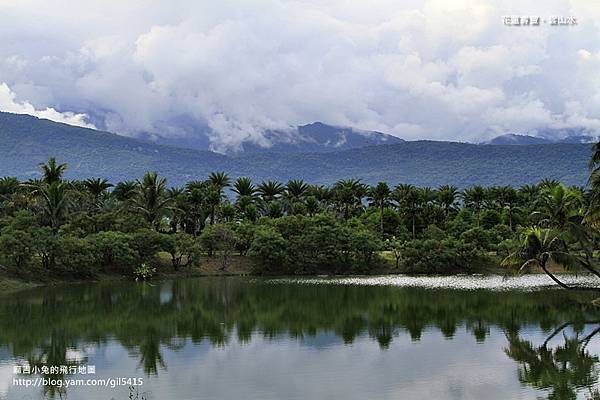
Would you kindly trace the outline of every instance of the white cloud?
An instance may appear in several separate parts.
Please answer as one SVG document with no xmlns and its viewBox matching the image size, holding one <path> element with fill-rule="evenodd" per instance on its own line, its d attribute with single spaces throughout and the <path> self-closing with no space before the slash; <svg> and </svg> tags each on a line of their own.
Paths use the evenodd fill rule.
<svg viewBox="0 0 600 400">
<path fill-rule="evenodd" d="M 27 102 L 19 103 L 15 101 L 15 95 L 5 83 L 0 83 L 0 111 L 21 114 L 29 114 L 37 117 L 71 125 L 89 128 L 96 128 L 93 124 L 86 122 L 87 116 L 86 114 L 78 114 L 71 112 L 59 112 L 53 108 L 47 107 L 42 110 L 33 108 L 35 107 Z"/>
<path fill-rule="evenodd" d="M 316 121 L 387 132 L 407 138 L 482 140 L 498 132 L 576 126 L 597 129 L 600 105 L 599 81 L 600 15 L 584 1 L 554 0 L 543 4 L 530 0 L 490 2 L 479 0 L 451 1 L 333 0 L 329 2 L 284 0 L 197 2 L 92 1 L 82 2 L 30 0 L 0 3 L 4 23 L 0 27 L 0 81 L 5 81 L 14 93 L 11 102 L 40 109 L 76 110 L 86 113 L 97 126 L 123 134 L 192 135 L 207 131 L 214 149 L 234 148 L 247 138 L 268 145 L 261 133 L 266 129 L 281 129 Z M 503 27 L 502 15 L 576 15 L 580 24 L 570 27 Z"/>
</svg>

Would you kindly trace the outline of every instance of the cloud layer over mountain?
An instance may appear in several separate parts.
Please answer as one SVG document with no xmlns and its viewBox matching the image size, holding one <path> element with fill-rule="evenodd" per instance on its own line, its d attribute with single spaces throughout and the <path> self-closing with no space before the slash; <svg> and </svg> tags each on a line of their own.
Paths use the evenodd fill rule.
<svg viewBox="0 0 600 400">
<path fill-rule="evenodd" d="M 92 124 L 100 128 L 133 136 L 144 134 L 169 136 L 209 134 L 213 149 L 235 148 L 244 139 L 268 145 L 262 133 L 266 129 L 284 129 L 315 121 L 391 133 L 409 140 L 418 138 L 481 141 L 506 131 L 531 131 L 535 129 L 581 127 L 600 130 L 600 9 L 588 1 L 406 1 L 384 0 L 368 2 L 362 0 L 302 1 L 272 0 L 202 2 L 190 1 L 151 2 L 139 0 L 58 1 L 7 0 L 0 2 L 0 38 L 0 110 L 24 112 L 79 125 Z M 576 16 L 576 26 L 503 26 L 503 15 Z"/>
</svg>

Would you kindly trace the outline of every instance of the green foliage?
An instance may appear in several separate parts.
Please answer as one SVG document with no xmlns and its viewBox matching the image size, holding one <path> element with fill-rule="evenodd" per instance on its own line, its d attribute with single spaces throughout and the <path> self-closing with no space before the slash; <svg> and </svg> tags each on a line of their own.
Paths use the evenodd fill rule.
<svg viewBox="0 0 600 400">
<path fill-rule="evenodd" d="M 94 246 L 87 238 L 80 238 L 69 236 L 58 237 L 56 249 L 56 261 L 58 270 L 68 275 L 86 277 L 93 276 L 97 271 L 99 265 L 99 261 L 96 254 Z"/>
<path fill-rule="evenodd" d="M 402 249 L 402 257 L 401 266 L 405 272 L 421 274 L 425 273 L 446 274 L 461 271 L 471 272 L 487 262 L 485 255 L 475 245 L 458 240 L 449 237 L 443 240 L 431 239 L 417 239 L 406 242 Z"/>
<path fill-rule="evenodd" d="M 137 267 L 133 270 L 133 275 L 136 281 L 139 280 L 147 280 L 151 279 L 156 272 L 156 268 L 151 266 L 147 263 L 143 263 Z"/>
<path fill-rule="evenodd" d="M 163 248 L 171 257 L 172 266 L 176 270 L 182 267 L 186 267 L 193 264 L 197 261 L 200 254 L 200 246 L 190 235 L 183 233 L 176 233 L 172 235 L 164 235 L 163 239 L 164 241 Z"/>
<path fill-rule="evenodd" d="M 268 271 L 272 270 L 276 267 L 282 268 L 285 267 L 286 257 L 287 243 L 281 234 L 274 227 L 265 225 L 266 226 L 260 226 L 256 231 L 250 250 L 250 254 L 257 257 L 260 261 L 262 265 L 259 267 L 259 271 Z"/>
<path fill-rule="evenodd" d="M 140 229 L 132 235 L 132 241 L 131 246 L 136 251 L 139 258 L 142 262 L 151 263 L 155 262 L 156 257 L 160 251 L 164 250 L 165 246 L 165 235 L 150 229 Z"/>
<path fill-rule="evenodd" d="M 41 227 L 34 216 L 25 211 L 20 211 L 14 217 L 4 221 L 4 226 L 0 231 L 0 253 L 6 261 L 16 268 L 19 272 L 24 268 L 31 263 L 34 257 L 38 256 L 43 266 L 48 268 L 49 264 L 49 256 L 54 242 L 51 230 L 47 227 Z"/>
<path fill-rule="evenodd" d="M 82 276 L 94 274 L 98 269 L 129 271 L 141 263 L 159 265 L 161 253 L 169 253 L 174 270 L 197 262 L 202 251 L 221 260 L 221 269 L 225 270 L 234 251 L 256 257 L 262 267 L 256 272 L 291 274 L 371 272 L 389 262 L 389 252 L 393 255 L 396 267 L 410 272 L 433 273 L 469 272 L 490 261 L 489 257 L 519 258 L 523 262 L 536 263 L 544 269 L 548 260 L 571 267 L 576 259 L 583 268 L 600 277 L 594 266 L 594 248 L 599 239 L 596 228 L 600 226 L 598 196 L 577 187 L 567 187 L 552 178 L 516 189 L 508 186 L 469 187 L 460 192 L 457 186 L 420 187 L 404 183 L 391 187 L 383 181 L 371 186 L 358 179 L 342 179 L 330 186 L 310 185 L 301 179 L 292 179 L 285 184 L 271 179 L 256 185 L 250 177 L 232 179 L 224 172 L 212 173 L 204 180 L 192 180 L 179 187 L 167 187 L 167 181 L 157 173 L 146 173 L 141 180 L 120 182 L 113 186 L 105 177 L 71 181 L 64 179 L 69 169 L 52 158 L 40 168 L 43 179 L 32 179 L 24 183 L 9 177 L 0 180 L 0 260 L 15 270 L 33 272 L 40 266 L 45 270 Z M 514 249 L 524 226 L 533 226 L 526 232 L 529 242 Z M 541 250 L 523 250 L 537 239 Z M 548 230 L 557 233 L 545 243 Z"/>
<path fill-rule="evenodd" d="M 89 236 L 89 241 L 93 246 L 99 260 L 103 267 L 108 267 L 115 266 L 121 269 L 126 269 L 138 262 L 140 258 L 136 248 L 133 247 L 133 235 L 115 231 L 102 232 Z"/>
</svg>

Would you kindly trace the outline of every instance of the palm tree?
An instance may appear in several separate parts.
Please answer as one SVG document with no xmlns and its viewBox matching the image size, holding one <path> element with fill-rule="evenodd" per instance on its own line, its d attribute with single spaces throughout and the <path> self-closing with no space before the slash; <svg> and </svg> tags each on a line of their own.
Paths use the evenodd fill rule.
<svg viewBox="0 0 600 400">
<path fill-rule="evenodd" d="M 561 184 L 561 182 L 555 179 L 545 178 L 539 183 L 539 187 L 542 189 L 551 189 Z"/>
<path fill-rule="evenodd" d="M 112 194 L 118 201 L 125 202 L 132 200 L 136 196 L 138 187 L 138 182 L 132 181 L 125 181 L 117 183 L 117 184 L 112 192 Z"/>
<path fill-rule="evenodd" d="M 477 220 L 477 225 L 479 228 L 480 222 L 480 214 L 487 196 L 486 195 L 486 191 L 482 186 L 477 185 L 473 187 L 465 189 L 461 194 L 465 207 L 472 209 L 475 212 Z"/>
<path fill-rule="evenodd" d="M 250 178 L 246 177 L 238 177 L 234 183 L 232 191 L 238 195 L 238 197 L 246 196 L 252 198 L 253 198 L 256 192 L 256 189 Z"/>
<path fill-rule="evenodd" d="M 221 203 L 222 197 L 222 193 L 218 186 L 212 185 L 205 192 L 205 199 L 206 204 L 210 209 L 210 219 L 209 221 L 210 225 L 214 225 L 216 212 L 217 209 Z"/>
<path fill-rule="evenodd" d="M 230 186 L 230 179 L 228 175 L 224 172 L 213 172 L 209 175 L 208 180 L 212 185 L 218 189 L 221 194 L 223 190 L 225 189 L 223 188 Z"/>
<path fill-rule="evenodd" d="M 313 216 L 318 213 L 320 209 L 320 205 L 319 202 L 315 196 L 310 195 L 306 197 L 305 204 L 307 213 L 312 217 Z"/>
<path fill-rule="evenodd" d="M 424 191 L 423 191 L 411 184 L 399 184 L 394 190 L 392 197 L 397 204 L 400 212 L 411 220 L 412 230 L 412 238 L 416 239 L 416 220 L 422 209 L 425 203 Z"/>
<path fill-rule="evenodd" d="M 170 221 L 171 229 L 172 233 L 177 233 L 178 227 L 184 225 L 184 221 L 188 210 L 187 192 L 182 188 L 176 187 L 172 187 L 166 190 L 166 195 L 170 203 L 169 207 L 170 213 Z"/>
<path fill-rule="evenodd" d="M 55 181 L 50 184 L 41 186 L 37 192 L 37 194 L 41 200 L 40 204 L 43 214 L 48 221 L 54 235 L 57 235 L 60 227 L 62 225 L 67 208 L 67 196 L 68 192 L 66 183 Z"/>
<path fill-rule="evenodd" d="M 544 226 L 553 227 L 560 229 L 565 229 L 571 221 L 571 217 L 577 215 L 583 204 L 583 200 L 581 194 L 568 188 L 561 184 L 553 186 L 545 187 L 540 194 L 539 203 L 540 211 L 536 211 L 533 215 L 539 218 L 539 223 Z"/>
<path fill-rule="evenodd" d="M 526 202 L 531 203 L 535 202 L 536 201 L 540 191 L 540 189 L 538 185 L 533 185 L 525 184 L 519 188 L 519 192 L 523 197 Z"/>
<path fill-rule="evenodd" d="M 166 211 L 170 200 L 166 194 L 166 178 L 160 178 L 156 172 L 149 172 L 144 175 L 142 181 L 138 181 L 138 191 L 137 196 L 133 198 L 134 210 L 143 215 L 147 222 L 149 222 L 154 228 L 158 230 L 162 217 Z"/>
<path fill-rule="evenodd" d="M 258 193 L 265 204 L 269 203 L 277 198 L 285 192 L 284 186 L 280 183 L 276 181 L 268 180 L 270 181 L 264 181 L 258 185 L 257 190 Z"/>
<path fill-rule="evenodd" d="M 285 190 L 286 197 L 291 200 L 295 200 L 295 201 L 299 200 L 306 195 L 309 189 L 309 185 L 304 182 L 303 180 L 299 179 L 294 179 L 289 181 L 286 185 Z"/>
<path fill-rule="evenodd" d="M 513 216 L 515 208 L 519 202 L 519 195 L 517 191 L 513 187 L 509 186 L 504 186 L 498 189 L 498 201 L 500 205 L 506 212 L 508 218 L 509 226 L 512 231 L 513 228 Z"/>
<path fill-rule="evenodd" d="M 58 164 L 55 158 L 51 157 L 46 164 L 41 164 L 43 176 L 44 183 L 49 184 L 60 181 L 64 172 L 67 168 L 67 164 Z"/>
<path fill-rule="evenodd" d="M 599 278 L 600 273 L 596 271 L 575 255 L 571 253 L 566 242 L 558 231 L 551 229 L 545 229 L 538 227 L 530 227 L 523 232 L 523 239 L 520 247 L 504 259 L 501 264 L 507 267 L 511 267 L 518 266 L 518 273 L 532 267 L 538 267 L 556 283 L 560 286 L 566 289 L 591 290 L 600 290 L 599 288 L 595 288 L 578 286 L 569 286 L 556 277 L 547 267 L 550 262 L 563 267 L 564 269 L 569 270 L 577 266 L 583 266 Z"/>
<path fill-rule="evenodd" d="M 448 216 L 449 212 L 453 209 L 456 203 L 459 193 L 457 186 L 447 185 L 443 185 L 438 188 L 437 193 L 437 200 L 440 205 L 444 211 L 444 215 Z"/>
<path fill-rule="evenodd" d="M 186 218 L 189 220 L 190 224 L 188 231 L 195 237 L 204 227 L 207 216 L 207 212 L 205 208 L 206 203 L 206 193 L 207 191 L 204 185 L 200 186 L 187 184 L 186 186 L 188 193 L 187 199 L 188 207 Z"/>
<path fill-rule="evenodd" d="M 593 153 L 589 163 L 589 167 L 591 172 L 588 181 L 588 185 L 590 189 L 590 197 L 588 210 L 586 212 L 586 219 L 592 226 L 596 227 L 600 226 L 600 141 L 593 146 Z"/>
<path fill-rule="evenodd" d="M 234 182 L 232 191 L 237 194 L 236 204 L 235 204 L 237 213 L 242 219 L 255 220 L 257 216 L 257 210 L 254 204 L 256 197 L 257 190 L 250 178 L 244 177 L 240 177 Z"/>
<path fill-rule="evenodd" d="M 370 188 L 367 199 L 370 203 L 378 208 L 380 212 L 380 231 L 382 238 L 384 234 L 384 209 L 389 203 L 390 196 L 391 192 L 389 186 L 384 182 L 380 182 L 375 186 Z"/>
<path fill-rule="evenodd" d="M 16 193 L 20 183 L 18 179 L 14 177 L 5 176 L 5 177 L 0 178 L 0 199 L 7 199 L 15 193 Z"/>
<path fill-rule="evenodd" d="M 333 198 L 343 211 L 344 219 L 348 219 L 351 215 L 362 208 L 362 200 L 367 194 L 367 186 L 362 183 L 359 179 L 348 179 L 346 180 L 341 180 L 335 183 L 333 187 Z"/>
<path fill-rule="evenodd" d="M 91 194 L 94 199 L 96 203 L 100 200 L 100 198 L 106 195 L 109 188 L 114 186 L 106 180 L 108 179 L 98 178 L 93 179 L 91 178 L 83 181 L 83 185 L 87 191 Z"/>
</svg>

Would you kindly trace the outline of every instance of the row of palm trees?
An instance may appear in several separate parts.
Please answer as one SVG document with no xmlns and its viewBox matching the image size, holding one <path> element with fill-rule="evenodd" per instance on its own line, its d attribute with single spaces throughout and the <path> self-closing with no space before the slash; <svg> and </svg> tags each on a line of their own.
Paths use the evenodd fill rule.
<svg viewBox="0 0 600 400">
<path fill-rule="evenodd" d="M 384 212 L 388 207 L 396 208 L 410 223 L 412 237 L 416 236 L 417 219 L 427 207 L 436 207 L 446 217 L 463 207 L 473 211 L 479 226 L 482 211 L 489 209 L 500 209 L 506 212 L 509 227 L 513 230 L 513 214 L 517 208 L 523 208 L 539 219 L 540 224 L 552 224 L 561 229 L 568 225 L 572 210 L 583 208 L 589 199 L 579 187 L 567 188 L 556 181 L 546 180 L 537 185 L 525 185 L 518 189 L 507 186 L 485 188 L 477 185 L 460 191 L 456 186 L 443 185 L 435 189 L 426 187 L 420 188 L 410 184 L 400 184 L 391 189 L 384 181 L 371 187 L 356 179 L 340 180 L 330 187 L 322 185 L 310 185 L 300 179 L 292 179 L 285 184 L 270 179 L 255 185 L 250 178 L 242 177 L 232 180 L 225 172 L 213 172 L 204 180 L 189 181 L 184 187 L 168 187 L 166 180 L 155 173 L 146 173 L 141 180 L 121 182 L 114 186 L 104 178 L 93 178 L 81 181 L 64 181 L 63 175 L 67 167 L 52 158 L 42 166 L 43 178 L 20 183 L 16 178 L 6 177 L 0 179 L 0 198 L 17 208 L 38 207 L 54 231 L 58 231 L 68 209 L 92 212 L 108 211 L 124 207 L 143 216 L 146 221 L 158 230 L 166 216 L 173 230 L 182 229 L 196 236 L 206 223 L 211 225 L 219 220 L 228 221 L 238 218 L 255 220 L 261 215 L 273 217 L 299 213 L 313 215 L 322 210 L 331 210 L 346 219 L 359 214 L 368 206 L 375 207 L 379 210 L 380 231 L 384 232 Z M 230 200 L 231 194 L 235 195 L 235 200 Z"/>
</svg>

